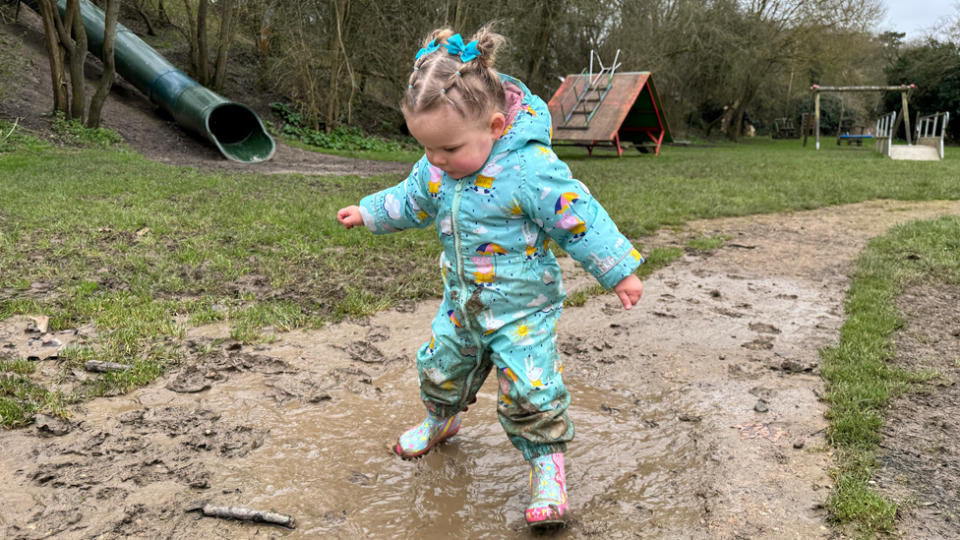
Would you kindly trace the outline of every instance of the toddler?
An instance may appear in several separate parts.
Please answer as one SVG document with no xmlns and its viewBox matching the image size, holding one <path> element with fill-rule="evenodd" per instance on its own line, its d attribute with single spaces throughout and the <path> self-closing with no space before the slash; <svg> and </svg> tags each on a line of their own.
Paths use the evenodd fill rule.
<svg viewBox="0 0 960 540">
<path fill-rule="evenodd" d="M 568 506 L 563 454 L 575 431 L 566 411 L 571 397 L 562 383 L 562 364 L 557 352 L 556 329 L 565 296 L 558 264 L 548 245 L 551 240 L 580 263 L 606 288 L 614 290 L 627 310 L 641 298 L 643 285 L 633 272 L 644 260 L 582 183 L 572 178 L 568 167 L 550 150 L 551 120 L 546 104 L 517 80 L 493 70 L 496 52 L 504 39 L 485 26 L 468 43 L 448 29 L 435 30 L 417 54 L 401 106 L 409 130 L 426 152 L 402 183 L 363 198 L 359 205 L 340 209 L 336 218 L 347 229 L 362 224 L 376 235 L 435 224 L 444 249 L 438 261 L 445 289 L 441 307 L 432 324 L 432 335 L 416 354 L 421 396 L 428 412 L 425 420 L 400 436 L 394 451 L 405 460 L 421 456 L 459 431 L 462 415 L 493 368 L 499 383 L 497 413 L 506 434 L 530 465 L 531 500 L 524 516 L 531 526 L 561 523 Z"/>
</svg>

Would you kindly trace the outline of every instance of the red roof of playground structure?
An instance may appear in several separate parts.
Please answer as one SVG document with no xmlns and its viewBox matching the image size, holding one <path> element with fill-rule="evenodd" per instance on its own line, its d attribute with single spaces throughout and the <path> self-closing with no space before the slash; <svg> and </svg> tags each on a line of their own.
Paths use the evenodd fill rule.
<svg viewBox="0 0 960 540">
<path fill-rule="evenodd" d="M 650 72 L 626 72 L 613 74 L 610 88 L 586 127 L 582 127 L 584 117 L 575 115 L 568 121 L 564 120 L 577 103 L 577 95 L 583 89 L 585 74 L 567 76 L 548 104 L 552 118 L 554 139 L 592 147 L 598 143 L 619 146 L 619 142 L 654 143 L 658 152 L 661 143 L 673 140 Z"/>
</svg>

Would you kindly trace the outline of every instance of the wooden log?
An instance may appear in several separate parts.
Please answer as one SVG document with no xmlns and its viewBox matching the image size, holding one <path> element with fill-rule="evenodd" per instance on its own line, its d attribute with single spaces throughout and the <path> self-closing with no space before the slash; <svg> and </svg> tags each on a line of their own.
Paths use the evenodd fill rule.
<svg viewBox="0 0 960 540">
<path fill-rule="evenodd" d="M 130 365 L 104 361 L 90 360 L 85 363 L 84 367 L 87 371 L 104 373 L 106 372 L 125 371 L 131 369 Z"/>
<path fill-rule="evenodd" d="M 248 521 L 278 525 L 293 529 L 296 527 L 294 517 L 270 511 L 265 511 L 236 506 L 217 506 L 210 504 L 206 501 L 194 501 L 187 506 L 186 512 L 197 511 L 208 517 L 212 517 Z"/>
<path fill-rule="evenodd" d="M 881 91 L 896 91 L 901 92 L 916 88 L 916 86 L 912 84 L 908 85 L 886 86 L 827 86 L 813 85 L 810 90 L 814 92 L 858 92 Z"/>
</svg>

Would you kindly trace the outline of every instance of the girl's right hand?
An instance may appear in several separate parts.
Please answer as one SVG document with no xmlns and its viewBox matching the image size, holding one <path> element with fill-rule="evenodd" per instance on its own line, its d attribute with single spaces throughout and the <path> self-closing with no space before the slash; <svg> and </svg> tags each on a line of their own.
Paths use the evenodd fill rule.
<svg viewBox="0 0 960 540">
<path fill-rule="evenodd" d="M 340 209 L 337 214 L 337 219 L 345 228 L 349 229 L 356 226 L 363 225 L 363 219 L 359 207 L 354 205 Z"/>
</svg>

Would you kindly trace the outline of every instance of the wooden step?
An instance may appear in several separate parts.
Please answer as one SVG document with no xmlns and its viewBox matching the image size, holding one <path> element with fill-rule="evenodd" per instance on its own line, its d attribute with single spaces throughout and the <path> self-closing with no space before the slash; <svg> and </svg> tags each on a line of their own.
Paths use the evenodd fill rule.
<svg viewBox="0 0 960 540">
<path fill-rule="evenodd" d="M 891 147 L 890 157 L 895 160 L 935 161 L 940 159 L 938 150 L 930 146 L 920 145 L 913 145 L 909 146 L 903 145 L 895 145 Z"/>
</svg>

